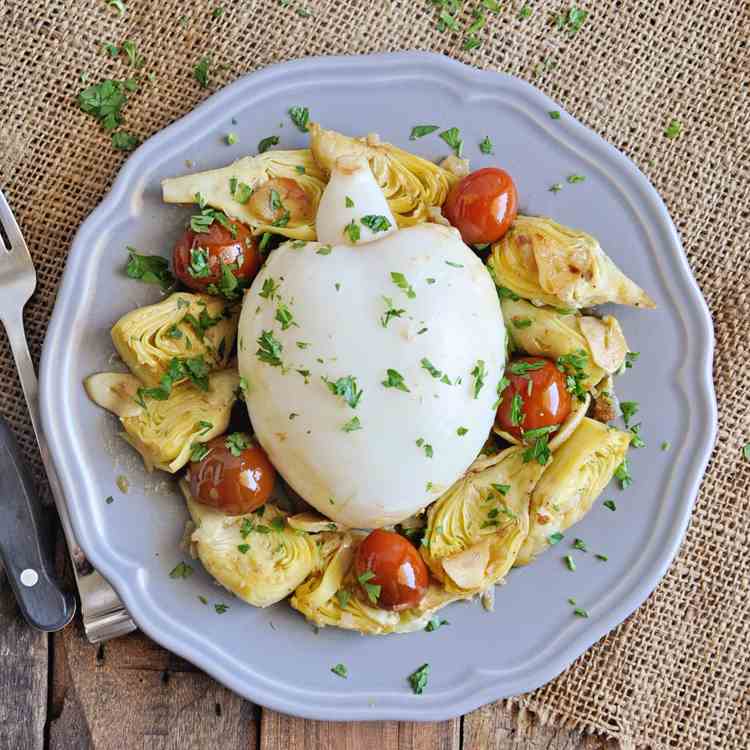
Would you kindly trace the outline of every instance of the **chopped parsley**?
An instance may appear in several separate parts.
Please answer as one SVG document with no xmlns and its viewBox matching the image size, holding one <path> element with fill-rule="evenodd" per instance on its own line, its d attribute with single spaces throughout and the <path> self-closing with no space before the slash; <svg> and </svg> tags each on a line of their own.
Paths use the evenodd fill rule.
<svg viewBox="0 0 750 750">
<path fill-rule="evenodd" d="M 442 132 L 439 137 L 452 149 L 457 157 L 462 157 L 463 142 L 461 138 L 459 128 L 453 127 Z"/>
<path fill-rule="evenodd" d="M 392 368 L 388 368 L 386 380 L 380 382 L 385 388 L 394 388 L 406 392 L 410 392 L 410 389 L 406 385 L 403 377 L 399 372 Z"/>
<path fill-rule="evenodd" d="M 550 459 L 551 455 L 548 442 L 550 432 L 557 429 L 557 424 L 553 426 L 535 429 L 523 433 L 524 440 L 532 439 L 533 441 L 530 446 L 523 452 L 522 457 L 524 464 L 535 460 L 541 465 L 546 465 Z"/>
<path fill-rule="evenodd" d="M 640 352 L 627 352 L 625 358 L 625 369 L 631 369 L 640 356 Z"/>
<path fill-rule="evenodd" d="M 175 284 L 175 280 L 169 269 L 168 260 L 160 256 L 139 254 L 135 248 L 127 246 L 128 258 L 125 271 L 128 277 L 139 280 L 145 283 L 159 284 L 164 292 Z"/>
<path fill-rule="evenodd" d="M 529 328 L 532 324 L 532 320 L 529 318 L 521 318 L 516 316 L 512 318 L 512 322 L 515 328 L 520 329 Z"/>
<path fill-rule="evenodd" d="M 462 268 L 465 266 L 462 264 L 450 261 L 445 261 L 446 265 L 448 265 L 455 268 Z"/>
<path fill-rule="evenodd" d="M 630 427 L 630 419 L 638 413 L 639 409 L 639 403 L 635 401 L 622 401 L 620 404 L 621 413 L 626 426 L 626 427 Z"/>
<path fill-rule="evenodd" d="M 576 565 L 575 561 L 572 556 L 569 554 L 565 555 L 563 559 L 566 566 L 573 573 L 576 569 Z"/>
<path fill-rule="evenodd" d="M 575 184 L 583 182 L 587 178 L 583 175 L 577 174 L 572 174 L 567 177 L 566 180 L 569 184 Z"/>
<path fill-rule="evenodd" d="M 430 669 L 430 665 L 426 663 L 419 667 L 416 671 L 409 675 L 408 680 L 414 693 L 419 695 L 423 693 L 424 689 L 427 687 Z"/>
<path fill-rule="evenodd" d="M 218 6 L 213 9 L 213 10 L 211 15 L 213 19 L 218 19 L 222 17 L 225 11 L 223 7 Z"/>
<path fill-rule="evenodd" d="M 261 335 L 257 340 L 259 347 L 255 354 L 260 361 L 272 366 L 281 367 L 282 363 L 281 358 L 281 353 L 283 349 L 283 345 L 274 336 L 272 330 L 263 330 Z"/>
<path fill-rule="evenodd" d="M 370 580 L 375 577 L 375 573 L 369 570 L 357 577 L 358 582 L 361 584 L 367 595 L 371 603 L 377 604 L 381 591 L 382 585 L 370 583 Z"/>
<path fill-rule="evenodd" d="M 617 468 L 614 473 L 614 477 L 618 479 L 621 489 L 626 489 L 634 482 L 630 473 L 629 459 L 625 458 L 621 464 Z"/>
<path fill-rule="evenodd" d="M 269 150 L 273 146 L 277 145 L 279 142 L 279 136 L 273 135 L 262 139 L 258 144 L 258 148 L 257 146 L 258 153 L 263 153 Z"/>
<path fill-rule="evenodd" d="M 634 448 L 642 448 L 646 447 L 646 444 L 642 438 L 640 434 L 641 427 L 641 423 L 637 423 L 639 424 L 634 425 L 629 428 L 632 434 L 630 444 Z"/>
<path fill-rule="evenodd" d="M 356 377 L 352 376 L 346 376 L 340 378 L 335 381 L 331 381 L 324 377 L 322 379 L 330 391 L 333 395 L 342 397 L 351 408 L 356 408 L 363 394 L 362 390 L 358 388 Z"/>
<path fill-rule="evenodd" d="M 295 126 L 302 132 L 308 132 L 309 114 L 309 110 L 307 107 L 299 106 L 293 106 L 288 111 L 290 118 Z"/>
<path fill-rule="evenodd" d="M 361 430 L 362 426 L 359 417 L 355 416 L 341 427 L 344 432 L 351 432 Z"/>
<path fill-rule="evenodd" d="M 437 630 L 444 625 L 450 625 L 449 621 L 441 618 L 436 615 L 431 618 L 428 622 L 424 629 L 427 632 L 433 632 Z"/>
<path fill-rule="evenodd" d="M 108 504 L 112 504 L 114 501 L 113 495 L 112 497 L 111 495 L 105 498 L 105 503 Z"/>
<path fill-rule="evenodd" d="M 382 215 L 364 215 L 360 220 L 362 224 L 370 229 L 374 233 L 387 231 L 391 227 L 391 223 L 388 218 Z"/>
<path fill-rule="evenodd" d="M 348 225 L 345 226 L 344 231 L 348 237 L 350 242 L 354 244 L 360 240 L 361 236 L 361 231 L 359 226 L 353 218 Z"/>
<path fill-rule="evenodd" d="M 293 315 L 286 305 L 280 301 L 276 311 L 275 320 L 281 324 L 282 330 L 286 330 L 292 326 L 299 327 L 297 322 L 294 320 Z"/>
<path fill-rule="evenodd" d="M 417 125 L 413 126 L 409 137 L 412 141 L 423 137 L 430 134 L 439 129 L 439 126 L 435 125 Z"/>
<path fill-rule="evenodd" d="M 336 598 L 340 606 L 345 609 L 350 601 L 351 595 L 349 591 L 343 589 L 336 592 Z"/>
<path fill-rule="evenodd" d="M 587 610 L 577 607 L 573 610 L 574 615 L 584 618 L 588 618 L 589 614 Z"/>
<path fill-rule="evenodd" d="M 433 365 L 429 359 L 425 357 L 420 360 L 421 367 L 427 371 L 433 378 L 439 379 L 446 384 L 451 385 L 451 382 L 447 375 Z"/>
<path fill-rule="evenodd" d="M 563 187 L 564 186 L 560 183 L 555 183 L 550 186 L 549 191 L 555 193 L 557 193 L 561 191 Z"/>
<path fill-rule="evenodd" d="M 250 442 L 246 435 L 240 432 L 236 432 L 228 435 L 225 440 L 225 446 L 233 456 L 238 457 L 243 453 L 241 452 L 250 446 Z"/>
<path fill-rule="evenodd" d="M 504 484 L 492 483 L 491 486 L 496 492 L 502 496 L 506 496 L 510 488 L 510 484 Z"/>
<path fill-rule="evenodd" d="M 559 543 L 565 536 L 559 532 L 555 532 L 547 537 L 549 544 L 553 546 Z"/>
<path fill-rule="evenodd" d="M 588 16 L 588 12 L 574 7 L 572 7 L 566 12 L 555 15 L 555 26 L 560 30 L 567 30 L 572 35 L 578 32 Z"/>
<path fill-rule="evenodd" d="M 354 207 L 354 202 L 349 196 L 345 196 L 345 207 L 349 208 Z"/>
<path fill-rule="evenodd" d="M 558 111 L 549 111 L 548 113 L 551 119 L 555 120 L 559 120 L 561 117 L 561 113 Z"/>
<path fill-rule="evenodd" d="M 486 154 L 492 154 L 493 150 L 493 145 L 489 137 L 490 136 L 485 136 L 485 138 L 480 142 L 479 147 L 481 153 Z"/>
<path fill-rule="evenodd" d="M 511 403 L 510 417 L 512 425 L 517 426 L 521 424 L 524 418 L 523 409 L 523 399 L 519 393 L 515 393 L 512 398 Z"/>
<path fill-rule="evenodd" d="M 302 165 L 296 165 L 295 168 L 298 174 L 305 174 L 306 172 L 306 168 Z"/>
<path fill-rule="evenodd" d="M 339 663 L 331 668 L 331 672 L 342 678 L 346 679 L 348 676 L 348 671 L 346 665 Z"/>
<path fill-rule="evenodd" d="M 201 420 L 196 424 L 200 429 L 199 435 L 204 435 L 208 433 L 214 427 L 213 423 L 205 420 Z M 241 378 L 240 381 L 241 381 L 245 378 Z"/>
<path fill-rule="evenodd" d="M 237 549 L 241 554 L 245 554 L 249 551 L 250 547 L 250 545 L 246 543 L 242 543 L 244 544 L 237 545 Z"/>
<path fill-rule="evenodd" d="M 183 561 L 181 561 L 170 571 L 169 576 L 170 578 L 175 579 L 180 578 L 184 579 L 189 578 L 194 572 L 193 567 Z"/>
<path fill-rule="evenodd" d="M 331 254 L 333 248 L 330 244 L 326 244 L 321 246 L 316 252 L 316 254 L 326 256 Z"/>
<path fill-rule="evenodd" d="M 608 556 L 604 554 L 598 553 L 596 554 L 595 555 L 596 559 L 600 560 L 605 562 L 608 561 Z"/>
<path fill-rule="evenodd" d="M 492 407 L 493 411 L 497 410 L 500 405 L 502 399 L 502 395 L 504 391 L 511 382 L 503 375 L 498 382 L 496 389 L 497 398 L 495 402 Z"/>
<path fill-rule="evenodd" d="M 484 361 L 480 359 L 476 363 L 470 374 L 471 374 L 474 379 L 473 392 L 473 398 L 477 399 L 479 394 L 485 383 L 485 379 L 487 375 L 487 369 Z"/>
<path fill-rule="evenodd" d="M 519 20 L 523 20 L 531 16 L 533 12 L 531 7 L 526 3 L 521 9 L 518 16 Z"/>
<path fill-rule="evenodd" d="M 612 511 L 616 511 L 616 505 L 614 501 L 610 499 L 608 499 L 603 502 L 603 506 L 608 509 Z"/>
<path fill-rule="evenodd" d="M 500 299 L 509 299 L 513 301 L 517 301 L 521 299 L 517 294 L 510 289 L 506 287 L 502 286 L 497 286 L 497 292 Z"/>
<path fill-rule="evenodd" d="M 674 139 L 681 135 L 682 131 L 682 124 L 679 120 L 672 118 L 668 124 L 665 129 L 664 134 L 668 139 Z"/>
<path fill-rule="evenodd" d="M 380 318 L 380 323 L 385 329 L 392 318 L 399 318 L 407 311 L 404 309 L 398 309 L 394 307 L 392 298 L 384 296 L 382 298 L 386 306 L 386 311 Z"/>
<path fill-rule="evenodd" d="M 101 82 L 90 86 L 82 90 L 78 96 L 78 103 L 82 111 L 93 116 L 102 126 L 106 132 L 112 131 L 121 124 L 121 111 L 127 100 L 125 89 L 133 86 L 127 86 L 126 82 L 106 79 Z"/>
<path fill-rule="evenodd" d="M 267 277 L 264 281 L 260 292 L 260 296 L 267 299 L 272 300 L 280 288 L 280 284 L 271 277 Z"/>
<path fill-rule="evenodd" d="M 229 608 L 227 604 L 221 603 L 216 603 L 214 606 L 215 612 L 218 614 L 222 614 L 226 612 Z"/>
<path fill-rule="evenodd" d="M 579 551 L 588 552 L 588 549 L 583 539 L 576 538 L 573 543 L 573 547 Z"/>
<path fill-rule="evenodd" d="M 424 439 L 420 437 L 415 442 L 416 446 L 424 449 L 426 458 L 433 458 L 434 454 L 433 448 L 431 444 L 426 443 Z"/>
<path fill-rule="evenodd" d="M 663 441 L 660 446 L 661 450 L 665 452 L 671 450 L 671 443 L 668 441 Z M 750 443 L 745 446 L 743 450 L 747 459 L 750 460 Z"/>
<path fill-rule="evenodd" d="M 225 140 L 226 144 L 230 146 L 235 145 L 238 141 L 238 137 L 236 133 L 230 132 L 225 136 Z"/>
<path fill-rule="evenodd" d="M 112 133 L 111 137 L 112 145 L 116 150 L 130 151 L 136 148 L 140 142 L 137 137 L 123 130 Z"/>
<path fill-rule="evenodd" d="M 189 458 L 191 462 L 197 463 L 203 461 L 211 452 L 209 448 L 203 443 L 193 443 L 191 447 L 190 454 Z"/>
<path fill-rule="evenodd" d="M 532 363 L 521 361 L 511 363 L 509 368 L 510 372 L 515 375 L 524 375 L 530 372 L 541 369 L 545 366 L 546 362 L 543 361 L 539 362 L 532 362 Z"/>
<path fill-rule="evenodd" d="M 462 426 L 457 428 L 456 432 L 459 437 L 461 437 L 465 436 L 468 432 L 468 428 Z"/>
<path fill-rule="evenodd" d="M 569 354 L 558 357 L 556 363 L 559 370 L 566 374 L 566 386 L 567 390 L 577 396 L 578 400 L 582 402 L 586 400 L 586 390 L 582 384 L 587 378 L 586 368 L 588 365 L 588 355 L 586 351 L 582 349 Z"/>
<path fill-rule="evenodd" d="M 230 191 L 235 201 L 241 204 L 246 204 L 253 192 L 253 188 L 245 182 L 237 182 L 236 178 L 231 178 L 230 183 Z"/>
<path fill-rule="evenodd" d="M 209 84 L 209 73 L 211 62 L 210 57 L 205 56 L 196 64 L 193 70 L 193 76 L 202 88 L 208 88 Z"/>
<path fill-rule="evenodd" d="M 408 298 L 412 299 L 416 297 L 416 293 L 404 275 L 399 272 L 391 272 L 390 277 L 393 283 L 406 294 Z"/>
</svg>

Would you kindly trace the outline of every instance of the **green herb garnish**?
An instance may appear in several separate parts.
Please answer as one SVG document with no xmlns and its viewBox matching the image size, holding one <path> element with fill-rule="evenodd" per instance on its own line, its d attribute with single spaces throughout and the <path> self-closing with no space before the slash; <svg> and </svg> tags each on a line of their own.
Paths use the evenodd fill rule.
<svg viewBox="0 0 750 750">
<path fill-rule="evenodd" d="M 403 291 L 404 291 L 408 298 L 416 298 L 416 293 L 403 274 L 399 272 L 391 272 L 390 275 L 391 280 Z"/>
<path fill-rule="evenodd" d="M 294 320 L 293 315 L 285 303 L 279 302 L 276 312 L 275 319 L 277 321 L 281 324 L 282 330 L 286 330 L 292 326 L 299 327 L 297 322 Z"/>
<path fill-rule="evenodd" d="M 480 151 L 484 154 L 492 154 L 493 150 L 493 145 L 488 135 L 480 142 L 479 147 Z"/>
<path fill-rule="evenodd" d="M 283 345 L 274 336 L 272 330 L 263 330 L 261 336 L 256 340 L 260 348 L 256 351 L 256 355 L 259 360 L 272 366 L 281 367 L 282 363 L 281 358 L 281 353 L 283 349 Z"/>
<path fill-rule="evenodd" d="M 668 139 L 674 139 L 681 135 L 682 131 L 682 125 L 680 121 L 673 118 L 668 124 L 665 129 L 664 134 Z"/>
<path fill-rule="evenodd" d="M 342 678 L 346 679 L 348 676 L 348 672 L 346 667 L 343 663 L 339 663 L 331 668 L 331 672 Z"/>
<path fill-rule="evenodd" d="M 391 368 L 387 368 L 387 376 L 386 380 L 380 382 L 385 388 L 394 388 L 406 392 L 410 392 L 410 389 L 406 385 L 403 377 L 399 372 Z"/>
<path fill-rule="evenodd" d="M 345 226 L 344 231 L 348 237 L 350 242 L 354 244 L 360 240 L 361 234 L 360 226 L 356 222 L 353 218 L 348 225 Z"/>
<path fill-rule="evenodd" d="M 449 621 L 441 618 L 436 615 L 431 618 L 428 622 L 424 629 L 427 632 L 433 632 L 437 630 L 444 625 L 450 625 Z"/>
<path fill-rule="evenodd" d="M 350 432 L 360 430 L 362 429 L 362 426 L 359 417 L 355 416 L 347 422 L 341 427 L 344 432 Z"/>
<path fill-rule="evenodd" d="M 572 556 L 569 554 L 565 555 L 563 559 L 567 568 L 572 572 L 576 570 L 576 564 Z"/>
<path fill-rule="evenodd" d="M 366 215 L 360 218 L 362 224 L 370 229 L 374 233 L 386 231 L 391 227 L 391 223 L 388 218 L 382 215 Z"/>
<path fill-rule="evenodd" d="M 135 248 L 127 246 L 128 258 L 126 266 L 126 275 L 131 278 L 139 280 L 145 283 L 158 284 L 165 291 L 174 285 L 175 280 L 170 271 L 168 260 L 160 256 L 139 254 Z"/>
<path fill-rule="evenodd" d="M 307 107 L 297 106 L 293 106 L 288 111 L 290 118 L 296 127 L 302 132 L 308 132 L 309 115 L 309 111 Z"/>
<path fill-rule="evenodd" d="M 259 153 L 263 153 L 279 143 L 279 136 L 273 135 L 262 139 L 259 143 L 257 149 Z"/>
<path fill-rule="evenodd" d="M 456 431 L 458 436 L 461 437 L 467 434 L 469 430 L 465 427 L 461 426 L 462 427 L 458 427 Z"/>
<path fill-rule="evenodd" d="M 549 544 L 553 546 L 559 543 L 565 536 L 559 532 L 555 532 L 547 537 Z"/>
<path fill-rule="evenodd" d="M 322 379 L 327 386 L 330 392 L 334 395 L 342 397 L 351 408 L 356 408 L 363 394 L 362 390 L 358 389 L 356 377 L 352 376 L 347 376 L 339 378 L 335 381 L 331 381 L 324 377 Z"/>
<path fill-rule="evenodd" d="M 603 502 L 603 506 L 608 509 L 612 511 L 616 511 L 616 505 L 614 501 L 610 499 L 608 499 Z"/>
<path fill-rule="evenodd" d="M 572 174 L 567 177 L 566 180 L 569 184 L 576 184 L 585 181 L 586 177 L 584 175 L 576 174 Z"/>
<path fill-rule="evenodd" d="M 382 327 L 386 328 L 391 319 L 395 318 L 399 318 L 407 311 L 404 309 L 398 309 L 394 307 L 392 298 L 383 295 L 383 299 L 386 305 L 386 312 L 381 316 L 380 321 Z"/>
<path fill-rule="evenodd" d="M 184 579 L 188 578 L 192 575 L 194 571 L 192 567 L 188 564 L 182 561 L 170 571 L 169 576 L 170 578 L 175 579 L 180 578 Z"/>
<path fill-rule="evenodd" d="M 242 454 L 242 452 L 250 446 L 250 442 L 246 435 L 240 432 L 236 432 L 228 435 L 225 440 L 225 446 L 233 456 L 238 457 Z"/>
<path fill-rule="evenodd" d="M 417 125 L 412 128 L 410 136 L 410 140 L 415 140 L 423 137 L 439 129 L 439 126 L 435 125 Z"/>
<path fill-rule="evenodd" d="M 453 127 L 442 132 L 439 137 L 452 149 L 457 157 L 461 157 L 462 154 L 463 142 L 460 136 L 459 128 Z"/>
<path fill-rule="evenodd" d="M 193 70 L 193 76 L 202 88 L 208 88 L 209 84 L 209 71 L 211 63 L 211 58 L 207 56 L 200 59 L 200 60 L 195 66 Z"/>
<path fill-rule="evenodd" d="M 409 676 L 408 680 L 415 694 L 422 694 L 428 683 L 430 668 L 429 664 L 425 663 Z"/>
<path fill-rule="evenodd" d="M 357 577 L 358 582 L 362 585 L 369 599 L 373 604 L 377 604 L 381 591 L 381 585 L 369 583 L 369 581 L 375 577 L 375 574 L 369 570 Z"/>
</svg>

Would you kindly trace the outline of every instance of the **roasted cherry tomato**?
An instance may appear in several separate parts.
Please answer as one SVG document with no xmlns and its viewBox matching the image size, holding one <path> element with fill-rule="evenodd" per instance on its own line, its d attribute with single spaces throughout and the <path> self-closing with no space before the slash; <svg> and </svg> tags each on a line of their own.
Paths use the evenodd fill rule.
<svg viewBox="0 0 750 750">
<path fill-rule="evenodd" d="M 266 182 L 253 192 L 247 204 L 248 211 L 265 223 L 282 227 L 291 222 L 308 222 L 312 220 L 313 216 L 312 204 L 308 195 L 295 180 L 288 178 L 275 178 Z"/>
<path fill-rule="evenodd" d="M 355 560 L 355 571 L 361 586 L 364 600 L 381 608 L 395 611 L 417 606 L 425 594 L 428 584 L 428 572 L 425 564 L 415 547 L 404 537 L 394 532 L 381 529 L 376 529 L 369 534 L 358 547 Z"/>
<path fill-rule="evenodd" d="M 520 439 L 525 431 L 561 424 L 571 412 L 571 396 L 566 387 L 565 374 L 550 360 L 543 357 L 521 357 L 512 359 L 505 370 L 505 377 L 511 382 L 503 391 L 496 417 L 496 424 L 503 430 Z"/>
<path fill-rule="evenodd" d="M 222 269 L 220 264 L 227 264 L 232 274 L 239 280 L 247 282 L 252 280 L 260 268 L 261 260 L 257 240 L 243 223 L 231 222 L 236 228 L 236 235 L 215 220 L 205 232 L 197 233 L 190 229 L 186 230 L 175 246 L 173 252 L 173 267 L 175 275 L 186 287 L 198 291 L 205 291 L 209 285 L 214 284 L 221 288 Z"/>
<path fill-rule="evenodd" d="M 466 244 L 481 244 L 494 242 L 502 237 L 516 217 L 518 202 L 517 192 L 512 179 L 505 171 L 498 168 L 484 168 L 471 173 L 459 181 L 451 190 L 443 208 L 443 213 L 453 226 L 459 230 Z"/>
<path fill-rule="evenodd" d="M 215 438 L 195 449 L 194 457 L 202 459 L 190 462 L 188 474 L 192 496 L 200 502 L 213 507 L 229 515 L 239 515 L 253 511 L 265 503 L 273 490 L 276 472 L 263 449 L 243 433 L 234 433 Z"/>
</svg>

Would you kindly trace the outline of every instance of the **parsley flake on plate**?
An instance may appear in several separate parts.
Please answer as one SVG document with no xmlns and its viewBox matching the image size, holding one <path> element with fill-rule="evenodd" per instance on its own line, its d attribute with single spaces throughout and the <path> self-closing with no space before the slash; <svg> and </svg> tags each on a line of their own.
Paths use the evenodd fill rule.
<svg viewBox="0 0 750 750">
<path fill-rule="evenodd" d="M 566 566 L 572 573 L 576 570 L 576 564 L 572 556 L 569 554 L 565 555 L 563 559 Z"/>
<path fill-rule="evenodd" d="M 170 572 L 168 577 L 175 579 L 179 578 L 184 579 L 189 578 L 194 572 L 193 567 L 181 560 Z"/>
<path fill-rule="evenodd" d="M 490 136 L 485 136 L 485 138 L 480 142 L 479 147 L 480 151 L 484 154 L 492 154 L 493 150 L 493 145 L 489 137 Z"/>
<path fill-rule="evenodd" d="M 565 536 L 559 532 L 555 532 L 547 537 L 549 544 L 553 546 L 559 543 Z"/>
<path fill-rule="evenodd" d="M 402 272 L 391 272 L 390 277 L 393 283 L 407 295 L 407 297 L 412 299 L 416 297 L 416 293 Z"/>
<path fill-rule="evenodd" d="M 430 665 L 426 663 L 419 667 L 416 671 L 409 675 L 408 680 L 414 693 L 419 695 L 423 693 L 424 689 L 427 687 L 430 670 Z"/>
<path fill-rule="evenodd" d="M 358 582 L 362 585 L 371 603 L 377 604 L 381 591 L 381 585 L 369 583 L 369 581 L 375 577 L 375 574 L 369 569 L 357 577 Z"/>
<path fill-rule="evenodd" d="M 191 446 L 190 455 L 189 457 L 191 462 L 198 463 L 204 460 L 211 452 L 209 448 L 203 443 L 193 443 Z"/>
<path fill-rule="evenodd" d="M 567 177 L 566 180 L 569 184 L 575 184 L 583 182 L 587 178 L 583 175 L 577 174 L 572 174 Z"/>
<path fill-rule="evenodd" d="M 293 106 L 288 111 L 290 118 L 295 126 L 303 133 L 308 132 L 309 114 L 309 110 L 307 107 L 299 106 Z"/>
<path fill-rule="evenodd" d="M 293 315 L 285 303 L 279 302 L 276 312 L 275 320 L 281 324 L 282 330 L 286 330 L 291 327 L 300 327 L 294 319 Z"/>
<path fill-rule="evenodd" d="M 617 468 L 614 473 L 614 477 L 618 479 L 621 489 L 627 489 L 633 482 L 630 470 L 629 460 L 626 457 L 621 464 Z"/>
<path fill-rule="evenodd" d="M 392 298 L 384 296 L 382 298 L 386 306 L 386 312 L 381 316 L 380 321 L 383 328 L 386 328 L 391 319 L 395 318 L 399 318 L 407 311 L 404 309 L 398 309 L 394 307 Z"/>
<path fill-rule="evenodd" d="M 325 377 L 321 378 L 333 395 L 342 397 L 347 404 L 352 408 L 356 408 L 363 394 L 362 390 L 358 388 L 356 376 L 346 376 L 340 378 L 335 381 L 331 381 Z"/>
<path fill-rule="evenodd" d="M 463 142 L 460 135 L 460 130 L 456 127 L 452 127 L 442 132 L 439 136 L 454 152 L 457 157 L 462 157 Z"/>
<path fill-rule="evenodd" d="M 348 676 L 348 671 L 346 665 L 339 663 L 332 667 L 330 671 L 342 678 L 346 679 Z"/>
<path fill-rule="evenodd" d="M 226 144 L 230 146 L 235 145 L 238 141 L 238 135 L 234 132 L 229 132 L 225 137 Z"/>
<path fill-rule="evenodd" d="M 417 125 L 413 126 L 409 137 L 410 140 L 415 140 L 423 137 L 430 134 L 439 129 L 439 125 Z"/>
<path fill-rule="evenodd" d="M 127 100 L 125 92 L 126 87 L 124 82 L 107 79 L 99 83 L 83 89 L 78 96 L 78 102 L 82 111 L 92 116 L 101 124 L 105 131 L 113 131 L 121 122 L 121 111 Z"/>
<path fill-rule="evenodd" d="M 245 434 L 240 432 L 236 432 L 228 435 L 225 440 L 225 446 L 235 458 L 240 456 L 243 450 L 247 449 L 250 445 L 250 442 Z"/>
<path fill-rule="evenodd" d="M 626 427 L 630 427 L 630 419 L 638 413 L 639 409 L 639 403 L 635 401 L 622 401 L 620 404 L 621 413 L 626 426 Z"/>
<path fill-rule="evenodd" d="M 222 614 L 226 612 L 229 608 L 227 604 L 221 603 L 217 603 L 214 605 L 214 609 L 217 614 Z"/>
<path fill-rule="evenodd" d="M 274 336 L 272 330 L 263 330 L 261 335 L 257 340 L 259 347 L 255 354 L 260 361 L 272 366 L 281 367 L 282 363 L 281 358 L 281 353 L 283 350 L 283 345 Z"/>
<path fill-rule="evenodd" d="M 359 226 L 353 218 L 348 225 L 345 226 L 344 231 L 348 237 L 350 241 L 354 244 L 360 240 L 361 234 L 361 230 Z"/>
<path fill-rule="evenodd" d="M 560 111 L 553 110 L 555 111 L 549 111 L 548 113 L 550 118 L 554 120 L 558 120 L 562 117 Z"/>
<path fill-rule="evenodd" d="M 105 0 L 108 6 L 115 8 L 120 16 L 124 15 L 126 11 L 126 6 L 123 0 Z"/>
<path fill-rule="evenodd" d="M 616 511 L 616 505 L 614 501 L 610 499 L 606 499 L 603 503 L 603 506 L 608 509 L 612 511 Z"/>
<path fill-rule="evenodd" d="M 436 615 L 431 618 L 428 622 L 424 629 L 427 632 L 433 632 L 437 630 L 441 627 L 445 625 L 450 625 L 449 621 L 441 618 Z"/>
<path fill-rule="evenodd" d="M 473 392 L 473 398 L 477 399 L 480 392 L 484 386 L 487 373 L 485 362 L 483 360 L 479 359 L 470 373 L 474 379 Z"/>
<path fill-rule="evenodd" d="M 374 233 L 386 231 L 391 227 L 391 223 L 388 218 L 382 215 L 365 215 L 360 220 L 362 224 L 370 229 Z"/>
<path fill-rule="evenodd" d="M 175 280 L 169 269 L 168 260 L 160 256 L 139 254 L 135 248 L 127 245 L 128 257 L 125 272 L 128 277 L 148 283 L 160 285 L 164 292 L 175 284 Z"/>
<path fill-rule="evenodd" d="M 258 144 L 257 151 L 258 149 L 258 153 L 263 153 L 269 150 L 273 146 L 277 145 L 280 140 L 278 136 L 274 135 L 262 139 Z"/>
<path fill-rule="evenodd" d="M 361 430 L 362 426 L 359 417 L 355 416 L 341 427 L 344 432 L 351 432 Z"/>
</svg>

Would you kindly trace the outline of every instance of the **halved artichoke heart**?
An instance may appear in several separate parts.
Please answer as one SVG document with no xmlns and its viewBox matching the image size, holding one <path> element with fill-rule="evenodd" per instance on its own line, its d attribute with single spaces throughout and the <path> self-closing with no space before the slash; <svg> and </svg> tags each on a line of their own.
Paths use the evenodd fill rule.
<svg viewBox="0 0 750 750">
<path fill-rule="evenodd" d="M 501 580 L 512 566 L 529 530 L 529 505 L 531 492 L 546 468 L 535 461 L 523 462 L 524 447 L 511 447 L 494 456 L 477 460 L 464 477 L 454 484 L 428 511 L 428 525 L 420 551 L 434 576 L 442 582 L 447 591 L 474 594 Z M 556 463 L 554 457 L 547 465 Z"/>
<path fill-rule="evenodd" d="M 493 247 L 489 263 L 498 285 L 506 287 L 523 298 L 552 306 L 580 308 L 609 302 L 654 309 L 655 304 L 647 294 L 623 273 L 603 251 L 596 239 L 585 232 L 561 225 L 547 218 L 519 215 L 511 228 Z"/>
<path fill-rule="evenodd" d="M 209 207 L 223 211 L 228 217 L 241 221 L 251 227 L 255 233 L 267 231 L 295 239 L 316 240 L 314 219 L 325 184 L 325 175 L 313 158 L 310 149 L 294 150 L 275 150 L 252 156 L 247 156 L 223 168 L 162 180 L 162 199 L 167 203 L 196 203 L 196 194 L 200 194 Z M 306 217 L 290 216 L 287 224 L 270 223 L 266 217 L 255 212 L 257 207 L 241 184 L 255 190 L 270 180 L 278 178 L 293 179 L 309 198 L 311 211 Z"/>
<path fill-rule="evenodd" d="M 570 355 L 585 354 L 578 361 L 585 376 L 581 380 L 581 385 L 588 391 L 610 374 L 616 372 L 622 367 L 629 349 L 618 321 L 612 315 L 601 319 L 590 316 L 583 316 L 575 311 L 563 311 L 550 307 L 539 307 L 524 300 L 505 297 L 500 304 L 513 343 L 517 348 L 530 355 L 547 357 L 554 360 Z"/>
<path fill-rule="evenodd" d="M 180 486 L 186 500 L 188 509 L 196 528 L 190 538 L 198 557 L 208 572 L 220 584 L 246 602 L 257 607 L 267 607 L 285 598 L 321 565 L 322 559 L 314 537 L 294 530 L 286 522 L 287 514 L 269 502 L 253 513 L 237 516 L 229 516 L 197 501 L 192 497 L 188 483 L 182 479 Z"/>
<path fill-rule="evenodd" d="M 363 600 L 354 572 L 353 560 L 357 546 L 365 536 L 352 533 L 340 535 L 338 547 L 323 570 L 316 572 L 296 589 L 291 600 L 291 605 L 317 626 L 333 626 L 373 635 L 410 632 L 423 629 L 437 611 L 451 602 L 472 595 L 448 591 L 432 581 L 418 607 L 395 612 L 371 606 Z"/>
<path fill-rule="evenodd" d="M 208 295 L 179 292 L 171 295 L 162 302 L 133 310 L 120 318 L 111 331 L 112 340 L 119 355 L 132 372 L 147 386 L 157 386 L 166 373 L 173 358 L 202 358 L 210 371 L 226 368 L 236 336 L 239 311 L 220 299 Z"/>
<path fill-rule="evenodd" d="M 515 565 L 525 565 L 550 545 L 550 537 L 566 529 L 583 518 L 612 477 L 615 471 L 625 458 L 632 435 L 586 417 L 577 429 L 555 454 L 553 463 L 541 478 L 532 494 L 530 510 L 530 531 L 516 559 Z"/>
<path fill-rule="evenodd" d="M 331 130 L 326 130 L 316 123 L 309 123 L 311 149 L 316 162 L 329 175 L 338 158 L 349 155 L 365 157 L 379 185 L 383 191 L 400 228 L 427 221 L 430 216 L 430 208 L 442 206 L 450 189 L 459 179 L 455 174 L 425 159 L 398 148 L 388 143 L 381 143 L 377 137 L 353 138 Z"/>
<path fill-rule="evenodd" d="M 173 387 L 166 401 L 146 397 L 145 402 L 138 394 L 140 382 L 133 375 L 118 373 L 102 373 L 89 376 L 84 384 L 89 397 L 96 403 L 117 415 L 124 429 L 122 437 L 140 453 L 148 470 L 155 468 L 174 473 L 187 464 L 193 444 L 206 442 L 226 431 L 239 384 L 239 374 L 234 370 L 224 370 L 208 375 L 208 387 L 205 392 L 186 380 Z"/>
</svg>

